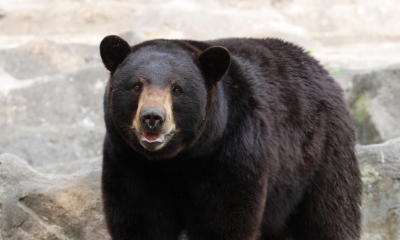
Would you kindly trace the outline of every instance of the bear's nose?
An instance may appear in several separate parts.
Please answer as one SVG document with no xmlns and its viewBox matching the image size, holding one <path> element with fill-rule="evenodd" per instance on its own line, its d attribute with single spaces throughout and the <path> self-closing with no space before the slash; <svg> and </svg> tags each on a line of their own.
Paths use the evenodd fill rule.
<svg viewBox="0 0 400 240">
<path fill-rule="evenodd" d="M 157 107 L 147 107 L 143 108 L 140 114 L 140 120 L 145 128 L 148 128 L 148 130 L 158 130 L 157 128 L 161 127 L 163 123 L 165 120 L 165 114 L 163 110 L 161 108 Z"/>
</svg>

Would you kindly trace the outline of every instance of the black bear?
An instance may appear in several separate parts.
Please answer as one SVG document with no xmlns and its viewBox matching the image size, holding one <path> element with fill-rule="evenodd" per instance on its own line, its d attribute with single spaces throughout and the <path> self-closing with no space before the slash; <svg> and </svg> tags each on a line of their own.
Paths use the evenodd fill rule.
<svg viewBox="0 0 400 240">
<path fill-rule="evenodd" d="M 106 128 L 103 153 L 102 192 L 107 226 L 113 240 L 171 240 L 177 240 L 183 230 L 190 240 L 271 240 L 275 239 L 340 240 L 360 239 L 360 211 L 362 183 L 354 150 L 355 130 L 340 88 L 318 62 L 299 47 L 278 39 L 223 39 L 210 41 L 174 40 L 151 40 L 132 46 L 117 36 L 106 36 L 100 44 L 101 58 L 110 75 L 104 97 L 104 113 Z"/>
</svg>

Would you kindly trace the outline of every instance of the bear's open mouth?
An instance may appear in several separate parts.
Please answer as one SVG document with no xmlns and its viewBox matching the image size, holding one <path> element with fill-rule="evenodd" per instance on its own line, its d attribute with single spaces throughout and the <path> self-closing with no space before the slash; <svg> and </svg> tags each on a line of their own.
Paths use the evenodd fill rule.
<svg viewBox="0 0 400 240">
<path fill-rule="evenodd" d="M 148 143 L 160 142 L 160 143 L 164 142 L 164 134 L 160 133 L 150 132 L 143 132 L 143 134 L 141 138 L 141 141 L 150 142 Z"/>
</svg>

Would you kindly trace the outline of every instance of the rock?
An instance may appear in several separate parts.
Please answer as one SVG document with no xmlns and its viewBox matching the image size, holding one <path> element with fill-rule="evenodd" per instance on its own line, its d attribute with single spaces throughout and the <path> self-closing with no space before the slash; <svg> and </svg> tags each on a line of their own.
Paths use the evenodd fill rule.
<svg viewBox="0 0 400 240">
<path fill-rule="evenodd" d="M 147 37 L 143 32 L 141 32 L 133 30 L 132 30 L 119 34 L 119 36 L 128 42 L 131 46 L 134 45 L 138 44 L 149 39 Z"/>
<path fill-rule="evenodd" d="M 103 124 L 102 116 L 103 112 L 102 102 L 103 94 L 108 77 L 108 73 L 103 66 L 84 68 L 84 69 L 66 74 L 40 78 L 33 84 L 26 88 L 15 89 L 7 93 L 0 95 L 0 107 L 6 114 L 6 119 L 1 123 L 31 126 L 37 126 L 45 123 L 50 124 L 62 124 L 82 126 L 95 126 Z"/>
<path fill-rule="evenodd" d="M 44 164 L 35 168 L 38 172 L 49 174 L 72 174 L 86 167 L 92 163 L 99 159 L 97 158 L 90 158 L 88 159 L 81 159 L 73 161 L 60 161 L 55 163 L 49 164 Z"/>
<path fill-rule="evenodd" d="M 103 240 L 110 239 L 105 227 L 101 204 L 100 180 L 101 168 L 101 160 L 86 160 L 92 163 L 85 168 L 70 175 L 63 175 L 43 174 L 36 171 L 23 160 L 11 154 L 1 154 L 0 159 L 0 240 L 23 239 L 68 239 Z M 363 185 L 363 201 L 362 240 L 394 240 L 400 238 L 400 138 L 380 144 L 363 146 L 359 144 L 356 149 L 362 175 Z M 183 232 L 179 239 L 187 240 L 186 232 Z"/>
<path fill-rule="evenodd" d="M 6 14 L 4 10 L 2 9 L 0 9 L 0 19 L 6 16 Z"/>
<path fill-rule="evenodd" d="M 102 142 L 105 130 L 103 118 L 103 108 L 102 103 L 103 93 L 108 77 L 107 71 L 100 65 L 95 67 L 88 67 L 78 71 L 74 71 L 66 74 L 40 78 L 28 87 L 16 88 L 4 93 L 0 93 L 0 130 L 0 153 L 5 152 L 16 154 L 22 157 L 35 167 L 60 162 L 65 162 L 101 156 Z"/>
<path fill-rule="evenodd" d="M 341 69 L 337 69 L 331 68 L 324 66 L 328 70 L 330 74 L 341 87 L 344 90 L 345 94 L 346 100 L 348 100 L 351 93 L 353 81 L 354 77 L 358 75 L 363 74 L 370 72 L 371 71 L 361 70 Z"/>
<path fill-rule="evenodd" d="M 400 137 L 381 144 L 362 146 L 358 145 L 356 149 L 362 175 L 363 185 L 363 196 L 362 207 L 363 211 L 362 230 L 362 240 L 374 240 L 378 239 L 385 240 L 393 240 L 400 239 Z"/>
<path fill-rule="evenodd" d="M 307 49 L 313 48 L 323 64 L 338 67 L 362 69 L 399 62 L 400 57 L 398 43 L 399 33 L 398 28 L 400 5 L 394 0 L 368 1 L 364 2 L 327 0 L 323 1 L 311 0 L 306 2 L 289 0 L 251 0 L 245 1 L 209 0 L 163 1 L 153 0 L 132 2 L 127 0 L 89 1 L 80 1 L 78 5 L 75 0 L 67 0 L 65 5 L 49 4 L 44 0 L 30 0 L 30 4 L 22 5 L 17 1 L 9 1 L 0 8 L 0 48 L 8 48 L 9 45 L 22 44 L 33 38 L 49 40 L 62 43 L 69 42 L 97 45 L 105 35 L 122 33 L 132 29 L 145 33 L 148 38 L 185 38 L 202 40 L 235 36 L 240 37 L 277 37 L 296 42 Z"/>
<path fill-rule="evenodd" d="M 59 73 L 63 73 L 84 68 L 91 65 L 96 62 L 97 64 L 101 62 L 99 55 L 98 46 L 94 46 L 82 44 L 62 44 L 47 40 L 43 40 L 39 39 L 30 41 L 17 48 L 4 49 L 0 50 L 0 67 L 15 78 L 23 80 L 45 75 L 53 75 Z"/>
<path fill-rule="evenodd" d="M 351 112 L 356 122 L 358 139 L 359 144 L 366 144 L 379 143 L 391 139 L 400 137 L 400 129 L 398 125 L 400 121 L 400 65 L 396 65 L 365 74 L 356 75 L 353 79 L 352 84 L 352 90 L 348 98 L 351 108 Z"/>
<path fill-rule="evenodd" d="M 400 61 L 398 42 L 399 31 L 395 27 L 400 17 L 397 13 L 400 7 L 391 0 L 373 1 L 361 4 L 349 1 L 322 1 L 312 0 L 307 4 L 291 0 L 274 0 L 228 1 L 224 0 L 186 1 L 139 1 L 134 4 L 126 0 L 111 0 L 102 2 L 67 0 L 66 5 L 50 4 L 43 0 L 32 0 L 27 6 L 16 1 L 10 1 L 0 7 L 0 133 L 0 152 L 10 152 L 18 155 L 35 167 L 41 167 L 45 164 L 60 164 L 99 156 L 104 130 L 102 115 L 102 95 L 108 75 L 101 62 L 99 54 L 99 42 L 108 34 L 119 34 L 133 44 L 152 38 L 184 38 L 201 40 L 230 37 L 278 37 L 301 45 L 330 69 L 345 89 L 350 91 L 353 75 L 348 75 L 344 69 L 368 69 Z M 387 138 L 371 117 L 361 129 L 368 130 L 373 124 L 372 133 L 362 130 L 361 139 L 371 139 L 360 143 L 376 143 L 397 136 L 394 131 L 388 130 Z M 354 101 L 354 112 L 363 120 L 363 96 L 360 101 Z"/>
<path fill-rule="evenodd" d="M 15 77 L 19 79 L 24 79 L 31 78 L 43 75 L 47 75 L 54 74 L 58 72 L 57 67 L 52 64 L 45 56 L 33 54 L 27 51 L 18 49 L 8 49 L 4 50 L 0 50 L 0 64 L 6 72 Z"/>
<path fill-rule="evenodd" d="M 47 239 L 52 240 L 109 240 L 110 237 L 106 228 L 102 207 L 100 184 L 101 168 L 101 160 L 96 160 L 85 168 L 70 175 L 63 175 L 43 174 L 36 171 L 23 160 L 12 154 L 1 154 L 0 159 L 0 240 L 16 240 L 20 239 L 29 240 Z M 179 240 L 188 240 L 185 230 L 179 237 Z"/>
<path fill-rule="evenodd" d="M 67 0 L 65 4 L 49 4 L 43 0 L 33 0 L 28 4 L 22 4 L 18 1 L 9 1 L 0 7 L 0 152 L 15 153 L 41 172 L 70 174 L 90 163 L 101 155 L 101 143 L 104 136 L 104 126 L 102 116 L 102 95 L 108 75 L 101 63 L 98 46 L 102 38 L 109 34 L 120 34 L 133 44 L 152 38 L 185 38 L 202 40 L 224 37 L 279 37 L 299 44 L 309 51 L 329 69 L 345 90 L 358 126 L 359 144 L 379 143 L 399 136 L 400 128 L 395 124 L 399 122 L 399 66 L 391 67 L 371 72 L 353 72 L 354 68 L 364 70 L 388 65 L 400 61 L 398 21 L 400 5 L 391 0 L 375 1 L 309 1 L 309 5 L 301 1 L 286 0 L 216 1 L 155 1 L 138 1 L 133 4 L 128 0 L 84 1 Z M 0 155 L 0 240 L 11 239 L 52 239 L 91 239 L 85 236 L 70 238 L 71 227 L 60 227 L 60 218 L 55 222 L 41 220 L 30 205 L 32 197 L 40 198 L 51 194 L 62 194 L 61 187 L 75 186 L 84 192 L 92 190 L 76 184 L 77 179 L 88 181 L 83 175 L 56 176 L 37 173 L 19 159 L 10 155 Z M 364 201 L 364 239 L 398 239 L 397 204 L 399 186 L 396 173 L 398 169 L 397 163 L 389 161 L 399 155 L 397 140 L 378 145 L 357 147 L 365 184 Z M 21 223 L 20 230 L 6 230 L 2 215 L 10 202 L 1 205 L 6 199 L 14 199 L 15 216 L 7 217 L 7 226 L 16 226 Z M 53 196 L 51 202 L 62 208 L 71 209 L 63 206 L 64 202 Z M 10 198 L 12 194 L 30 196 L 18 202 L 18 198 Z M 65 213 L 72 227 L 77 220 Z M 16 231 L 21 235 L 12 235 L 10 231 Z M 30 220 L 22 217 L 34 215 Z"/>
<path fill-rule="evenodd" d="M 69 240 L 106 240 L 110 239 L 105 226 L 102 208 L 100 189 L 101 161 L 99 160 L 72 175 L 48 175 L 37 172 L 23 160 L 11 154 L 1 154 L 0 159 L 0 239 L 5 240 L 21 239 L 28 240 L 46 239 Z"/>
<path fill-rule="evenodd" d="M 102 144 L 104 136 L 104 127 L 76 127 L 46 124 L 48 125 L 35 127 L 19 126 L 0 127 L 3 134 L 0 135 L 0 152 L 7 152 L 15 154 L 22 157 L 26 161 L 35 168 L 56 164 L 68 164 L 73 161 L 101 156 Z M 64 174 L 71 173 L 67 168 L 56 168 L 60 170 L 59 174 Z"/>
</svg>

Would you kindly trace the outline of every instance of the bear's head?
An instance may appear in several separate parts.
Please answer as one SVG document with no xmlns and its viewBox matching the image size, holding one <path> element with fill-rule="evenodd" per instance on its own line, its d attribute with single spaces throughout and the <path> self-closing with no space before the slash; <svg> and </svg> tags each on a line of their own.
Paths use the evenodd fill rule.
<svg viewBox="0 0 400 240">
<path fill-rule="evenodd" d="M 124 40 L 117 36 L 106 36 L 100 44 L 100 52 L 104 64 L 111 74 L 108 84 L 105 99 L 108 103 L 110 113 L 115 127 L 129 146 L 149 159 L 167 159 L 173 157 L 197 140 L 202 133 L 206 123 L 209 111 L 216 94 L 216 84 L 227 74 L 231 61 L 231 55 L 226 48 L 216 46 L 210 47 L 202 51 L 185 41 L 169 40 L 158 40 L 148 41 L 132 47 Z"/>
</svg>

